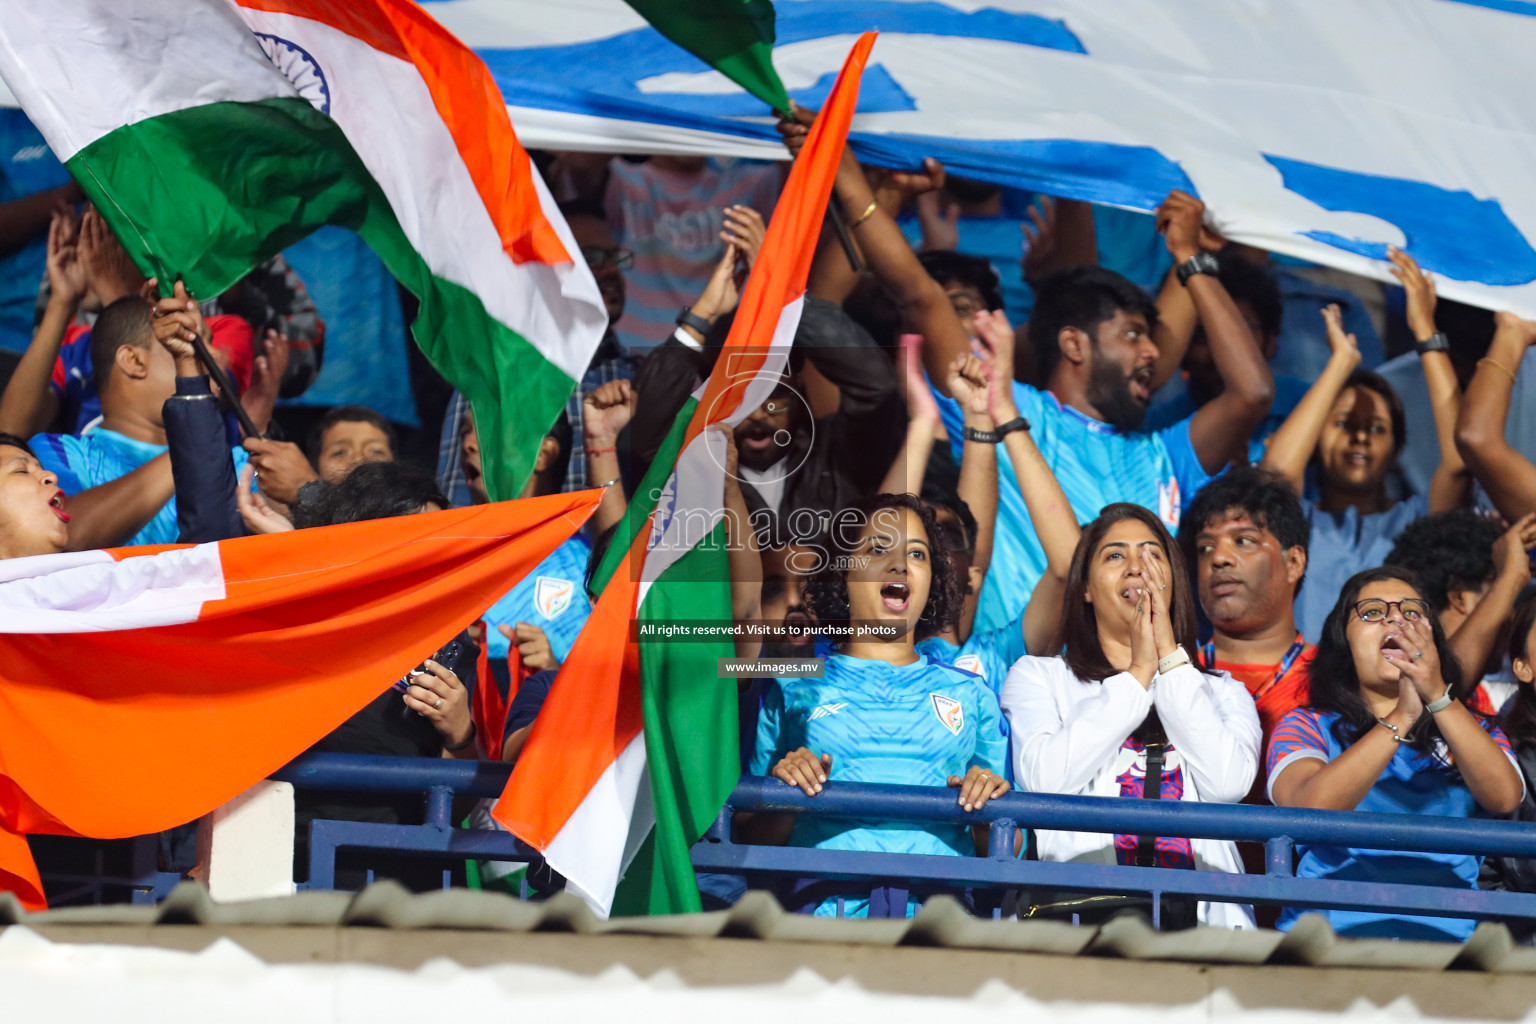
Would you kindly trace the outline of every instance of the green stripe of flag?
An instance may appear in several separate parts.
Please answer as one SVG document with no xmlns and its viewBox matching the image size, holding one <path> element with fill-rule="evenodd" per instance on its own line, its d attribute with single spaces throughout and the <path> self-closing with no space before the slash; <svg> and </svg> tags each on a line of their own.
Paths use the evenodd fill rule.
<svg viewBox="0 0 1536 1024">
<path fill-rule="evenodd" d="M 159 278 L 164 293 L 179 272 L 194 296 L 211 297 L 223 292 L 259 264 L 327 223 L 353 229 L 371 246 L 397 280 L 421 301 L 411 332 L 433 367 L 468 396 L 475 411 L 487 485 L 493 497 L 514 497 L 530 474 L 539 444 L 574 389 L 574 382 L 515 331 L 491 317 L 473 291 L 434 275 L 406 237 L 387 200 L 337 124 L 301 99 L 285 98 L 252 103 L 218 102 L 152 117 L 109 133 L 79 152 L 66 164 L 143 272 Z"/>
<path fill-rule="evenodd" d="M 770 0 L 625 0 L 666 38 L 698 57 L 777 111 L 789 111 L 789 97 L 772 63 L 772 51 L 776 35 L 774 9 Z"/>
</svg>

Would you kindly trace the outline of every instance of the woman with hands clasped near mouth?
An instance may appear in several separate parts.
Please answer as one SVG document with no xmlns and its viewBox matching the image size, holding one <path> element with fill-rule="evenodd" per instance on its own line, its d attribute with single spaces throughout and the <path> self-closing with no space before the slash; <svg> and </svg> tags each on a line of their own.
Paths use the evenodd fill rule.
<svg viewBox="0 0 1536 1024">
<path fill-rule="evenodd" d="M 1348 581 L 1327 620 L 1310 672 L 1310 704 L 1291 712 L 1276 728 L 1267 756 L 1270 797 L 1277 806 L 1467 817 L 1479 808 L 1492 815 L 1507 815 L 1519 805 L 1525 788 L 1506 739 L 1491 719 L 1472 711 L 1455 699 L 1463 673 L 1437 620 L 1407 570 L 1385 567 L 1359 573 Z M 1301 846 L 1297 877 L 1408 883 L 1475 889 L 1481 859 L 1475 856 Z M 1471 935 L 1476 921 L 1345 911 L 1326 911 L 1335 932 L 1362 937 L 1420 938 L 1462 941 Z M 1301 911 L 1284 910 L 1277 927 L 1288 929 Z"/>
<path fill-rule="evenodd" d="M 1137 505 L 1114 503 L 1084 529 L 1069 570 L 1062 616 L 1063 656 L 1022 658 L 1010 670 L 1000 697 L 1010 727 L 1015 781 L 1021 790 L 1040 793 L 1238 803 L 1249 791 L 1257 769 L 1261 732 L 1253 701 L 1244 686 L 1225 673 L 1203 673 L 1190 659 L 1197 640 L 1194 600 L 1182 554 L 1155 514 Z M 1242 872 L 1234 842 L 1182 838 L 1050 831 L 1036 831 L 1037 855 L 1042 860 Z M 1253 927 L 1249 907 L 1211 902 L 1191 908 L 1185 902 L 1174 924 Z M 1030 913 L 1075 902 L 1074 914 L 1095 909 L 1090 901 L 1036 902 Z M 1122 897 L 1098 901 L 1109 912 L 1126 905 Z"/>
<path fill-rule="evenodd" d="M 778 678 L 765 693 L 751 773 L 772 776 L 814 798 L 828 780 L 951 787 L 965 811 L 978 809 L 1010 789 L 1005 777 L 1006 742 L 995 695 L 976 675 L 928 660 L 913 645 L 955 620 L 960 608 L 960 587 L 938 532 L 932 508 L 912 495 L 881 494 L 843 510 L 833 521 L 826 568 L 810 583 L 808 598 L 820 624 L 837 630 L 835 653 L 825 659 L 824 678 Z M 986 828 L 977 827 L 969 838 L 963 825 L 916 826 L 908 823 L 761 816 L 737 818 L 747 841 L 833 849 L 957 856 L 986 852 Z M 851 882 L 828 882 L 798 893 L 791 902 L 821 915 L 866 916 L 872 898 Z M 897 897 L 907 905 L 888 908 L 897 916 L 914 913 L 919 903 L 904 893 Z"/>
</svg>

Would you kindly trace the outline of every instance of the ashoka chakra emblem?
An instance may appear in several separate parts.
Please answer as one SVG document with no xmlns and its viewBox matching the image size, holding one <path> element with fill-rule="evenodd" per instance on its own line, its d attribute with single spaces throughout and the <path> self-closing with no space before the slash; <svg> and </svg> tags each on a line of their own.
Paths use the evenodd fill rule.
<svg viewBox="0 0 1536 1024">
<path fill-rule="evenodd" d="M 323 113 L 330 114 L 331 96 L 327 80 L 322 70 L 311 54 L 302 47 L 290 41 L 268 33 L 254 33 L 266 55 L 293 84 L 301 96 Z"/>
</svg>

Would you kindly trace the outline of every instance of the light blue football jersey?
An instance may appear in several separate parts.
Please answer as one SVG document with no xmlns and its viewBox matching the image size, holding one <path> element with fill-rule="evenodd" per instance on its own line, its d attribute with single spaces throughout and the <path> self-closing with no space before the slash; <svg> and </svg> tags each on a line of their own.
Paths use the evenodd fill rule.
<svg viewBox="0 0 1536 1024">
<path fill-rule="evenodd" d="M 555 658 L 562 662 L 568 657 L 574 641 L 589 617 L 592 607 L 585 588 L 585 576 L 591 549 L 590 543 L 583 534 L 577 533 L 557 548 L 485 614 L 488 655 L 493 658 L 507 658 L 511 642 L 495 627 L 500 624 L 514 625 L 524 621 L 545 631 Z"/>
<path fill-rule="evenodd" d="M 1026 654 L 1021 621 L 998 629 L 983 632 L 974 630 L 964 644 L 957 646 L 948 640 L 938 636 L 930 637 L 915 644 L 917 651 L 937 663 L 955 667 L 978 676 L 995 693 L 999 692 L 1009 670 L 1015 662 Z"/>
<path fill-rule="evenodd" d="M 765 691 L 751 773 L 765 776 L 787 752 L 803 747 L 833 757 L 829 778 L 834 781 L 944 787 L 950 775 L 964 775 L 973 764 L 1003 775 L 1007 759 L 1007 741 L 1001 727 L 1001 713 L 995 694 L 976 676 L 922 657 L 907 666 L 837 654 L 827 658 L 824 679 L 776 679 Z M 906 823 L 823 819 L 798 817 L 789 843 L 794 846 L 917 854 L 974 855 L 974 845 L 965 826 L 918 828 Z"/>
<path fill-rule="evenodd" d="M 1181 514 L 1193 495 L 1213 477 L 1203 469 L 1190 440 L 1188 419 L 1153 433 L 1124 433 L 1061 404 L 1051 394 L 1014 381 L 1014 398 L 1021 415 L 1030 422 L 1033 440 L 1052 469 L 1080 523 L 1091 522 L 1105 505 L 1124 500 L 1153 510 L 1170 531 L 1176 531 Z M 1048 564 L 1027 511 L 1010 460 L 999 457 L 999 505 L 991 566 L 980 594 L 975 631 L 988 632 L 1018 621 L 1038 580 Z M 963 415 L 957 403 L 934 391 L 957 462 L 963 447 Z"/>
<path fill-rule="evenodd" d="M 127 475 L 169 449 L 165 446 L 139 441 L 105 428 L 98 427 L 82 435 L 38 434 L 29 440 L 41 465 L 58 478 L 58 485 L 68 497 Z M 179 537 L 176 500 L 174 495 L 140 531 L 126 541 L 124 546 L 175 544 Z M 231 449 L 236 475 L 249 462 L 248 453 L 241 447 Z"/>
</svg>

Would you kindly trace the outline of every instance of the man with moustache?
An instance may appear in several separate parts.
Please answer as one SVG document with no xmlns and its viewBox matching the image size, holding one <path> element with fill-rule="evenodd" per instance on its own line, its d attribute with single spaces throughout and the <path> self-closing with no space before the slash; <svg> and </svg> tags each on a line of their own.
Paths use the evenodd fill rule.
<svg viewBox="0 0 1536 1024">
<path fill-rule="evenodd" d="M 1043 390 L 1015 381 L 1012 399 L 1019 416 L 986 432 L 967 433 L 961 407 L 947 395 L 947 370 L 957 356 L 970 354 L 973 343 L 941 285 L 925 272 L 896 225 L 880 211 L 857 167 L 846 160 L 837 182 L 838 199 L 851 222 L 872 210 L 855 235 L 873 273 L 891 291 L 906 313 L 908 330 L 924 335 L 923 359 L 954 454 L 969 440 L 999 444 L 1010 431 L 1028 430 L 1080 521 L 1091 520 L 1107 504 L 1126 500 L 1154 511 L 1170 530 L 1176 529 L 1188 498 L 1234 461 L 1246 461 L 1248 438 L 1269 411 L 1275 384 L 1252 332 L 1220 280 L 1200 199 L 1173 191 L 1157 209 L 1157 223 L 1178 270 L 1178 287 L 1187 292 L 1223 385 L 1222 391 L 1189 417 L 1157 432 L 1143 430 L 1160 349 L 1154 340 L 1158 307 L 1140 288 L 1119 275 L 1097 266 L 1073 266 L 1039 281 L 1028 330 Z M 991 567 L 980 594 L 975 629 L 987 632 L 1017 622 L 1048 562 L 1008 460 L 999 460 L 999 506 Z"/>
<path fill-rule="evenodd" d="M 1192 499 L 1178 534 L 1195 574 L 1199 604 L 1214 630 L 1212 639 L 1201 646 L 1200 661 L 1207 670 L 1227 672 L 1244 683 L 1255 701 L 1266 746 L 1280 719 L 1308 700 L 1307 671 L 1316 648 L 1301 637 L 1292 608 L 1307 569 L 1309 525 L 1298 499 L 1282 475 L 1247 465 L 1236 468 L 1206 486 Z M 1254 794 L 1264 794 L 1264 778 L 1257 779 Z"/>
</svg>

